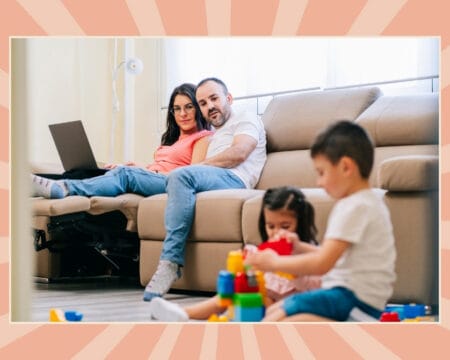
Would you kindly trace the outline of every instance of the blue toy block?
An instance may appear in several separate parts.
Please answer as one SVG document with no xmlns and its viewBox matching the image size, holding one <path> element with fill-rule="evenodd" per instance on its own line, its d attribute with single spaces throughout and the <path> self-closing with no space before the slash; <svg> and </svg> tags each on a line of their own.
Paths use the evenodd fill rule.
<svg viewBox="0 0 450 360">
<path fill-rule="evenodd" d="M 220 296 L 231 297 L 234 293 L 234 276 L 231 272 L 223 270 L 221 272 L 220 270 L 217 280 L 217 291 Z"/>
<path fill-rule="evenodd" d="M 64 316 L 65 314 L 65 319 L 68 321 L 81 321 L 83 314 L 79 312 L 75 311 L 65 311 Z"/>
<path fill-rule="evenodd" d="M 234 321 L 249 322 L 260 322 L 264 316 L 264 307 L 247 307 L 235 306 L 234 309 Z"/>
<path fill-rule="evenodd" d="M 422 304 L 396 304 L 392 305 L 387 305 L 385 309 L 385 311 L 390 312 L 394 312 L 398 313 L 400 320 L 409 319 L 413 319 L 422 316 L 426 315 L 426 306 Z"/>
<path fill-rule="evenodd" d="M 405 318 L 409 319 L 413 319 L 421 316 L 425 316 L 425 305 L 421 304 L 407 304 L 409 305 L 405 305 L 403 312 Z"/>
</svg>

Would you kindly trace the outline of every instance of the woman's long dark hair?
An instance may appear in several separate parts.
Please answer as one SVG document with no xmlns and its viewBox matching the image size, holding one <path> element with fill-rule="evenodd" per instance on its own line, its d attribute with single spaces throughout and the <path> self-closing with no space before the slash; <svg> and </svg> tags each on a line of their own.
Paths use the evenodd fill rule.
<svg viewBox="0 0 450 360">
<path fill-rule="evenodd" d="M 161 145 L 171 145 L 177 141 L 180 135 L 180 130 L 175 120 L 175 116 L 172 112 L 174 102 L 177 95 L 183 95 L 188 97 L 192 102 L 195 108 L 196 113 L 195 115 L 197 126 L 198 132 L 205 129 L 210 130 L 210 124 L 206 122 L 202 115 L 201 111 L 195 97 L 195 93 L 196 85 L 189 83 L 184 83 L 174 89 L 171 95 L 168 107 L 167 116 L 166 126 L 166 130 L 163 134 L 161 138 Z"/>
<path fill-rule="evenodd" d="M 296 231 L 301 241 L 314 244 L 317 244 L 316 236 L 317 234 L 317 230 L 315 224 L 315 214 L 313 206 L 306 199 L 302 191 L 292 186 L 283 186 L 281 187 L 271 188 L 266 191 L 264 195 L 259 218 L 259 230 L 263 243 L 269 239 L 266 231 L 264 213 L 264 208 L 273 211 L 285 209 L 295 212 L 297 219 L 297 227 Z"/>
</svg>

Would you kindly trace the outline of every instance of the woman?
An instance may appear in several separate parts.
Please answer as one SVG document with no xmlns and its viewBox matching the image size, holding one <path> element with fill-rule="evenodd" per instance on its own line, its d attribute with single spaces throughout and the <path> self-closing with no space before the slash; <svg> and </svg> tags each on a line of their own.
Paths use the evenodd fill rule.
<svg viewBox="0 0 450 360">
<path fill-rule="evenodd" d="M 34 192 L 34 196 L 41 196 L 47 198 L 62 198 L 70 195 L 93 196 L 115 196 L 125 193 L 133 193 L 148 196 L 165 192 L 166 176 L 172 170 L 178 167 L 200 162 L 204 160 L 209 141 L 209 137 L 212 133 L 209 125 L 203 118 L 195 97 L 195 85 L 186 83 L 174 89 L 170 98 L 167 117 L 167 130 L 162 136 L 160 145 L 154 155 L 154 162 L 144 167 L 138 166 L 134 163 L 128 163 L 122 166 L 109 165 L 110 170 L 104 175 L 82 180 L 51 180 L 32 174 L 32 185 Z"/>
</svg>

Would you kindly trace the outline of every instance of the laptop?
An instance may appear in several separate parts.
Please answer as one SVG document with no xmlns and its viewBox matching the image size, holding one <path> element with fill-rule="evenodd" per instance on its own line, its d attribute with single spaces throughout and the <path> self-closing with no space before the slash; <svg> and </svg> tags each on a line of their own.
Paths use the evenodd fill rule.
<svg viewBox="0 0 450 360">
<path fill-rule="evenodd" d="M 81 171 L 93 171 L 97 174 L 105 173 L 108 169 L 99 169 L 82 123 L 80 120 L 58 123 L 48 125 L 63 166 L 63 167 L 66 172 Z"/>
</svg>

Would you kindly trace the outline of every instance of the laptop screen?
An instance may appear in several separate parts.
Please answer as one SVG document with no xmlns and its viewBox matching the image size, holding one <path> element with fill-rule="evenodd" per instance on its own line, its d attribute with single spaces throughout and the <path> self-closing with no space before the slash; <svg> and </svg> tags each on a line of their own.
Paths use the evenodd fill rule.
<svg viewBox="0 0 450 360">
<path fill-rule="evenodd" d="M 98 167 L 84 128 L 81 121 L 79 120 L 53 124 L 48 125 L 65 171 L 68 171 L 82 169 L 97 169 Z"/>
</svg>

